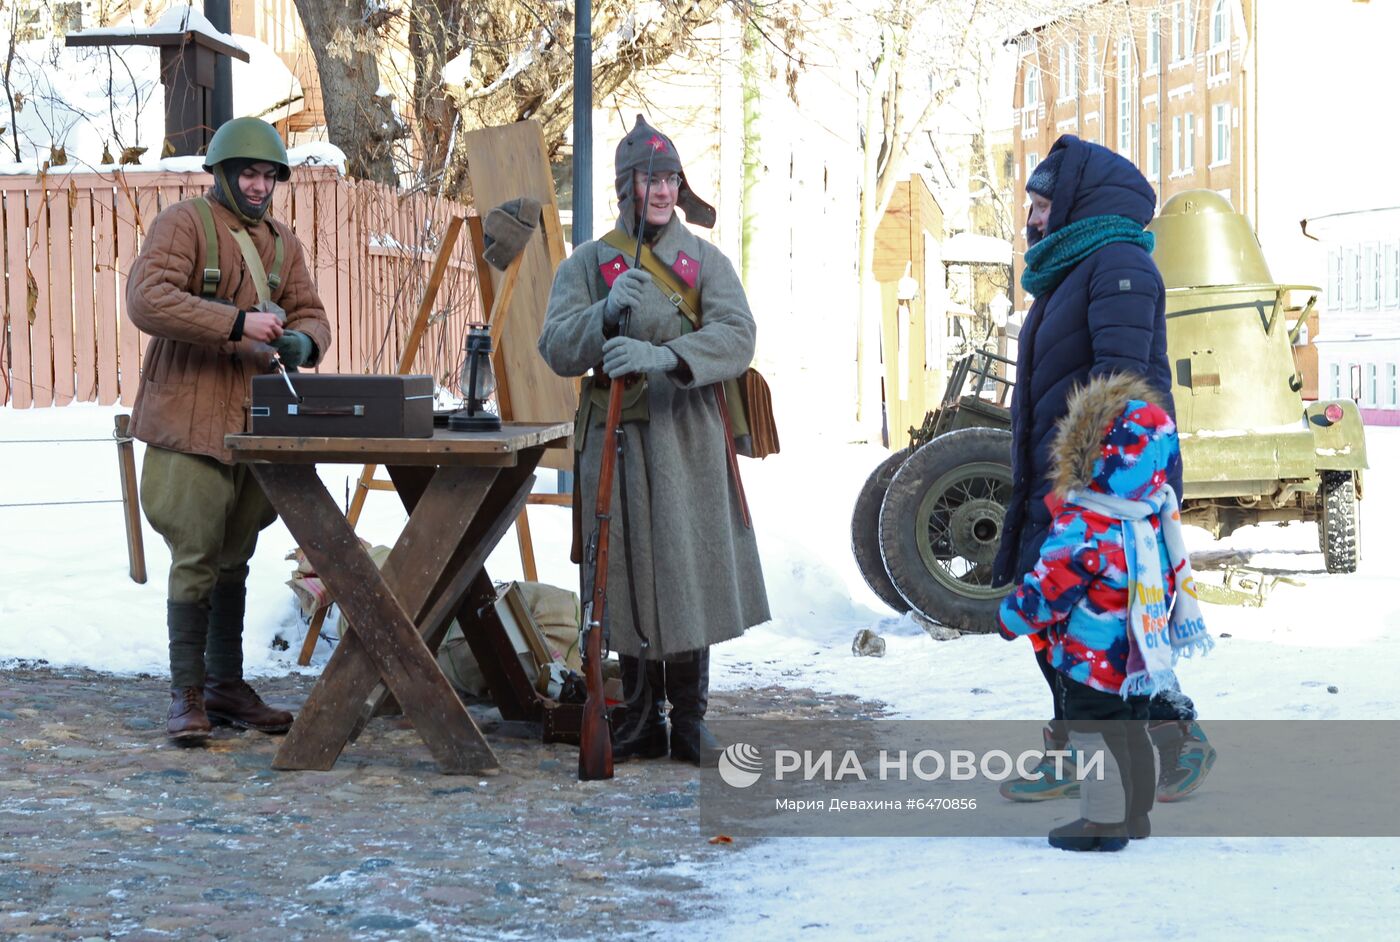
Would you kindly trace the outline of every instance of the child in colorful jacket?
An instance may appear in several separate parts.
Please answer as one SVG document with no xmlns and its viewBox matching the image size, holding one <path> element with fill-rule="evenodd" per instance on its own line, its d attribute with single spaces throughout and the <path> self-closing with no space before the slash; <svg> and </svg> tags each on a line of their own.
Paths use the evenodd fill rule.
<svg viewBox="0 0 1400 942">
<path fill-rule="evenodd" d="M 1081 791 L 1081 819 L 1051 832 L 1051 846 L 1075 850 L 1120 850 L 1131 837 L 1147 837 L 1155 782 L 1153 747 L 1146 733 L 1147 701 L 1154 692 L 1177 687 L 1173 666 L 1178 655 L 1208 650 L 1212 643 L 1199 613 L 1175 495 L 1167 480 L 1179 469 L 1180 453 L 1175 424 L 1145 381 L 1131 373 L 1096 377 L 1073 393 L 1058 427 L 1052 453 L 1053 490 L 1046 500 L 1054 521 L 1036 565 L 998 610 L 1001 632 L 1006 639 L 1029 636 L 1038 649 L 1047 649 L 1056 674 L 1057 694 L 1076 749 L 1091 754 L 1106 748 L 1104 779 L 1087 778 Z"/>
</svg>

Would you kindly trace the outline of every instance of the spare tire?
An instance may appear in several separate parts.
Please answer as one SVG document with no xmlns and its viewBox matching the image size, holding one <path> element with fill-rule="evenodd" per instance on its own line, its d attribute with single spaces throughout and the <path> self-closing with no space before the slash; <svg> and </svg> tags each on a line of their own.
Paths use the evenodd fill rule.
<svg viewBox="0 0 1400 942">
<path fill-rule="evenodd" d="M 894 474 L 910 455 L 910 450 L 905 448 L 889 456 L 877 466 L 864 483 L 855 501 L 851 524 L 851 541 L 852 551 L 862 576 L 872 591 L 895 611 L 901 614 L 908 610 L 908 605 L 891 580 L 886 570 L 880 547 L 879 528 L 881 507 Z"/>
<path fill-rule="evenodd" d="M 1000 543 L 1005 507 L 1012 491 L 1010 432 L 1001 429 L 977 427 L 946 432 L 916 450 L 894 474 L 881 507 L 879 533 L 882 558 L 891 581 L 910 606 L 932 619 L 963 631 L 990 632 L 996 628 L 996 611 L 1009 586 L 992 587 L 992 565 Z"/>
</svg>

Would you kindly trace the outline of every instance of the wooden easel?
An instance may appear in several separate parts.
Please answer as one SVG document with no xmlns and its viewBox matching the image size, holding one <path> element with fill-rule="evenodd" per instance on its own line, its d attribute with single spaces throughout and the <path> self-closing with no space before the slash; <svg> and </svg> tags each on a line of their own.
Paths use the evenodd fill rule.
<svg viewBox="0 0 1400 942">
<path fill-rule="evenodd" d="M 501 276 L 499 285 L 492 290 L 490 268 L 482 257 L 481 220 L 477 215 L 468 218 L 452 217 L 440 246 L 412 327 L 399 360 L 398 374 L 408 374 L 417 355 L 433 305 L 464 221 L 470 224 L 484 311 L 488 310 L 493 350 L 498 350 L 507 320 L 506 316 L 525 254 L 523 250 L 509 264 Z M 392 491 L 396 489 L 394 482 L 375 478 L 378 465 L 368 464 L 363 467 L 346 515 L 352 529 L 356 526 L 369 490 Z M 522 509 L 516 521 L 523 569 L 528 580 L 536 581 L 537 575 L 526 512 Z M 316 610 L 297 661 L 302 667 L 309 664 L 330 606 Z M 498 401 L 505 402 L 506 379 L 497 355 L 493 355 L 493 368 L 497 374 Z"/>
</svg>

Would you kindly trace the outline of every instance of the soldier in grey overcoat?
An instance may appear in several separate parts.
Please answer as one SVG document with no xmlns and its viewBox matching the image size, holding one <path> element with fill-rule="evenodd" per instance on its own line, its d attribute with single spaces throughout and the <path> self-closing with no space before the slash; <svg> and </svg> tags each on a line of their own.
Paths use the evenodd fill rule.
<svg viewBox="0 0 1400 942">
<path fill-rule="evenodd" d="M 578 246 L 556 272 L 538 348 L 551 368 L 565 377 L 595 372 L 585 379 L 575 437 L 583 531 L 591 534 L 605 430 L 607 382 L 634 374 L 645 375 L 645 387 L 632 387 L 624 414 L 622 455 L 613 482 L 607 598 L 608 644 L 619 653 L 627 708 L 614 730 L 614 759 L 667 755 L 666 699 L 670 701 L 669 753 L 676 759 L 707 765 L 718 760 L 719 747 L 704 723 L 708 691 L 709 645 L 733 638 L 770 617 L 755 536 L 745 517 L 728 456 L 716 385 L 745 374 L 754 353 L 755 325 L 742 285 L 729 260 L 709 242 L 696 237 L 674 211 L 680 206 L 690 223 L 712 228 L 716 212 L 691 191 L 672 141 L 639 117 L 616 151 L 617 227 L 634 243 L 641 221 L 644 242 L 683 284 L 700 292 L 696 327 L 654 278 L 635 264 L 633 255 L 599 239 Z M 580 565 L 583 596 L 592 596 L 593 568 L 585 553 Z"/>
</svg>

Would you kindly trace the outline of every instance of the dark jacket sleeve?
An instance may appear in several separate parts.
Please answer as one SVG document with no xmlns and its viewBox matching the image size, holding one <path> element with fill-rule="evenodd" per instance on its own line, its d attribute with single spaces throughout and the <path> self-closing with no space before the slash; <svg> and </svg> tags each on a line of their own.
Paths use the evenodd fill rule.
<svg viewBox="0 0 1400 942">
<path fill-rule="evenodd" d="M 1156 314 L 1163 289 L 1160 277 L 1147 254 L 1134 246 L 1115 244 L 1098 253 L 1097 263 L 1090 277 L 1087 318 L 1093 355 L 1090 377 L 1126 371 L 1149 378 Z"/>
</svg>

